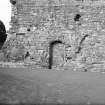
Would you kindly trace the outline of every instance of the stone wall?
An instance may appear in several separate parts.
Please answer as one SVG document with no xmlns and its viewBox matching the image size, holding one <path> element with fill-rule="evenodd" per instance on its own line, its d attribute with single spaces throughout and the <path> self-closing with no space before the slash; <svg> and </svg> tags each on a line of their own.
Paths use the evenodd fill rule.
<svg viewBox="0 0 105 105">
<path fill-rule="evenodd" d="M 58 40 L 62 41 L 62 44 L 55 44 L 53 50 L 53 67 L 59 67 L 67 69 L 67 68 L 71 67 L 74 69 L 80 69 L 82 68 L 86 70 L 89 68 L 94 68 L 96 65 L 102 67 L 103 64 L 104 66 L 105 57 L 104 53 L 105 53 L 104 47 L 105 21 L 105 2 L 102 0 L 101 1 L 97 0 L 42 0 L 17 0 L 15 5 L 11 5 L 13 6 L 13 11 L 11 19 L 11 23 L 12 27 L 10 30 L 11 33 L 14 33 L 16 37 L 15 40 L 18 39 L 18 43 L 19 41 L 24 46 L 25 52 L 29 51 L 30 57 L 30 61 L 34 62 L 44 67 L 48 67 L 49 63 L 49 50 L 50 42 L 56 41 Z"/>
</svg>

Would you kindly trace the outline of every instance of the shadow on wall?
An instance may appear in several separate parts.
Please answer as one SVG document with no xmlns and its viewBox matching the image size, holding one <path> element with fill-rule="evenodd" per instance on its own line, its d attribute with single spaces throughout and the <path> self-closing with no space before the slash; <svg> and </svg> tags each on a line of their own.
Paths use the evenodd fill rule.
<svg viewBox="0 0 105 105">
<path fill-rule="evenodd" d="M 10 0 L 10 3 L 14 5 L 16 4 L 16 0 Z"/>
<path fill-rule="evenodd" d="M 0 21 L 0 49 L 1 51 L 3 44 L 4 46 L 4 42 L 5 42 L 7 37 L 6 30 L 5 26 L 1 20 Z"/>
</svg>

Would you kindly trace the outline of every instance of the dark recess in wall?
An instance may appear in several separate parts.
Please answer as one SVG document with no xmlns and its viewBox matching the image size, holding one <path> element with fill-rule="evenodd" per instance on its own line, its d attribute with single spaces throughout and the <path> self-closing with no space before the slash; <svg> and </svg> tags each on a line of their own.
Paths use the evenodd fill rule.
<svg viewBox="0 0 105 105">
<path fill-rule="evenodd" d="M 14 5 L 16 4 L 16 0 L 10 0 L 10 2 L 13 6 Z"/>
<path fill-rule="evenodd" d="M 74 18 L 74 21 L 79 21 L 81 17 L 81 15 L 80 14 L 76 14 Z"/>
<path fill-rule="evenodd" d="M 50 42 L 49 49 L 49 69 L 52 69 L 53 61 L 53 49 L 54 45 L 59 44 L 63 44 L 62 41 L 58 40 Z"/>
</svg>

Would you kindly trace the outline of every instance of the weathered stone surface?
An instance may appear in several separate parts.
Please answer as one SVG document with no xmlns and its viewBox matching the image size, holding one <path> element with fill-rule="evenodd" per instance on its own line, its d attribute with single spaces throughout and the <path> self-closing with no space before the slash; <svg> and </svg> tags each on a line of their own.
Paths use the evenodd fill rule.
<svg viewBox="0 0 105 105">
<path fill-rule="evenodd" d="M 104 32 L 105 20 L 105 3 L 103 0 L 99 1 L 87 0 L 67 0 L 63 1 L 55 0 L 50 1 L 46 0 L 42 1 L 38 0 L 33 0 L 29 1 L 25 0 L 18 0 L 14 6 L 13 4 L 13 7 L 12 12 L 13 10 L 11 22 L 12 27 L 10 30 L 11 33 L 14 32 L 17 34 L 14 45 L 16 46 L 17 41 L 21 42 L 21 43 L 30 54 L 30 61 L 33 61 L 43 66 L 48 65 L 49 51 L 50 42 L 59 40 L 63 42 L 64 49 L 62 47 L 62 49 L 64 53 L 64 57 L 63 61 L 59 60 L 62 59 L 62 55 L 60 50 L 56 53 L 52 52 L 54 58 L 54 56 L 58 56 L 57 53 L 59 53 L 59 57 L 56 58 L 57 63 L 59 63 L 58 66 L 62 65 L 62 61 L 65 65 L 72 65 L 73 62 L 77 64 L 76 68 L 84 69 L 82 68 L 89 65 L 88 64 L 93 66 L 93 63 L 98 62 L 96 63 L 104 62 L 104 40 L 103 42 L 105 31 Z M 77 22 L 75 18 L 75 17 L 77 13 L 80 17 Z M 54 45 L 54 48 L 59 49 L 57 46 L 59 45 Z M 51 66 L 54 66 L 55 61 L 53 59 L 53 65 Z M 88 37 L 85 38 L 86 34 Z M 85 61 L 82 60 L 85 59 Z"/>
<path fill-rule="evenodd" d="M 0 52 L 0 61 L 4 61 L 5 59 L 4 53 L 2 52 Z"/>
</svg>

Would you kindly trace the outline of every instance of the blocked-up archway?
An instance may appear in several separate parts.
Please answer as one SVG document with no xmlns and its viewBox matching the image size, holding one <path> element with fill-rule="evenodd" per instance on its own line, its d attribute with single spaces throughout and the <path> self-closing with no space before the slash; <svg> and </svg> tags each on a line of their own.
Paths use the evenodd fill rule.
<svg viewBox="0 0 105 105">
<path fill-rule="evenodd" d="M 49 69 L 52 69 L 53 66 L 62 66 L 60 65 L 64 64 L 64 53 L 65 49 L 64 51 L 65 48 L 63 42 L 59 40 L 55 40 L 55 41 L 50 42 L 49 49 Z"/>
</svg>

